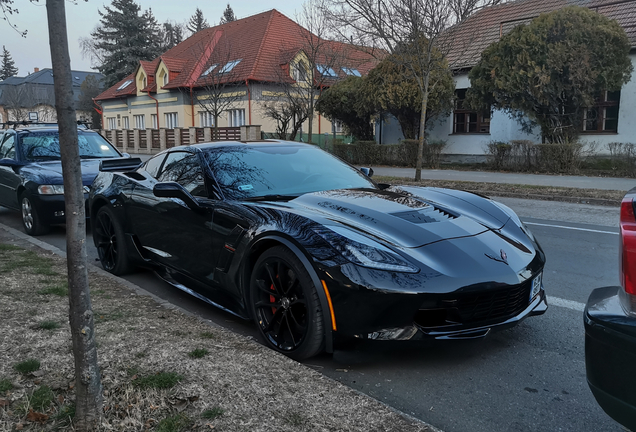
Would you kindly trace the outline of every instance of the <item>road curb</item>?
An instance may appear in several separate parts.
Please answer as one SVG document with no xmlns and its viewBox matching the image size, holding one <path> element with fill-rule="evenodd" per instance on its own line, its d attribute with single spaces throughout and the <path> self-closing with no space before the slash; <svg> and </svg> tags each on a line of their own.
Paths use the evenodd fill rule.
<svg viewBox="0 0 636 432">
<path fill-rule="evenodd" d="M 248 336 L 243 336 L 210 320 L 201 317 L 179 306 L 173 304 L 151 293 L 131 282 L 110 273 L 94 265 L 89 263 L 88 267 L 88 271 L 107 278 L 124 286 L 133 292 L 137 295 L 150 297 L 162 307 L 167 309 L 181 312 L 188 316 L 193 317 L 205 324 L 211 327 L 218 328 L 231 332 L 240 337 L 244 337 L 254 343 L 258 343 Z M 351 387 L 347 386 L 336 380 L 321 373 L 321 376 L 337 385 L 344 385 L 355 393 L 367 398 L 372 399 L 383 406 L 388 410 L 397 414 L 414 423 L 421 424 L 426 432 L 445 432 L 429 424 L 424 421 L 393 407 L 382 401 Z M 12 236 L 66 259 L 68 254 L 57 247 L 44 242 L 15 229 L 0 223 L 0 228 Z M 300 365 L 315 372 L 319 372 L 307 365 L 297 362 Z M 269 350 L 272 355 L 283 355 L 271 350 Z"/>
</svg>

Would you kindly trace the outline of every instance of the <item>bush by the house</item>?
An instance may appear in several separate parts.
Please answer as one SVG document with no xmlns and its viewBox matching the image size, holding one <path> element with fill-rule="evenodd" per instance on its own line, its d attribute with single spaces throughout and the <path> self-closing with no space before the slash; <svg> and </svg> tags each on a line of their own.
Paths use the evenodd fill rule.
<svg viewBox="0 0 636 432">
<path fill-rule="evenodd" d="M 527 140 L 513 140 L 508 143 L 504 142 L 492 142 L 487 145 L 486 150 L 489 165 L 494 169 L 500 170 L 546 172 L 551 173 L 574 173 L 579 170 L 583 161 L 593 149 L 585 150 L 581 143 L 564 143 L 536 144 Z"/>
<path fill-rule="evenodd" d="M 607 144 L 610 154 L 610 169 L 618 174 L 625 175 L 632 177 L 636 177 L 636 145 L 632 143 L 620 143 L 615 142 Z"/>
<path fill-rule="evenodd" d="M 350 144 L 336 144 L 334 147 L 334 154 L 354 165 L 385 165 L 396 166 L 415 167 L 417 159 L 418 140 L 402 140 L 399 144 L 387 145 L 382 145 L 378 144 L 374 141 L 360 141 Z M 431 168 L 435 168 L 439 167 L 442 153 L 446 145 L 446 141 L 430 141 L 424 146 L 423 157 L 423 166 Z"/>
</svg>

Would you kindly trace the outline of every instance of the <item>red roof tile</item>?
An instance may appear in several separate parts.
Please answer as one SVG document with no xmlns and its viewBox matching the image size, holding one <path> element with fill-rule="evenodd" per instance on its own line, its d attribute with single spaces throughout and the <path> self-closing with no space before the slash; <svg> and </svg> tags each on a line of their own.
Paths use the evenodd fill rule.
<svg viewBox="0 0 636 432">
<path fill-rule="evenodd" d="M 266 82 L 279 82 L 285 78 L 281 72 L 281 65 L 289 62 L 303 48 L 303 39 L 311 33 L 276 10 L 266 12 L 210 28 L 202 30 L 166 52 L 160 58 L 170 70 L 169 83 L 163 88 L 196 87 L 205 85 L 206 78 L 200 76 L 213 65 L 220 69 L 231 61 L 241 60 L 231 71 L 223 76 L 225 82 L 243 82 L 247 80 Z M 371 55 L 352 45 L 335 42 L 327 42 L 333 50 L 344 54 L 344 65 L 357 69 L 365 75 L 377 62 Z M 156 86 L 150 86 L 150 76 L 154 82 L 154 76 L 159 58 L 149 62 L 141 62 L 149 78 L 148 82 L 150 91 L 156 91 Z M 113 97 L 113 93 L 109 89 L 97 97 L 101 100 Z M 148 70 L 151 64 L 155 70 Z"/>
<path fill-rule="evenodd" d="M 589 8 L 617 21 L 625 30 L 633 47 L 636 47 L 636 1 L 626 0 L 621 1 L 611 0 L 518 0 L 482 9 L 452 29 L 454 40 L 454 45 L 449 55 L 449 60 L 453 68 L 457 69 L 473 67 L 479 60 L 482 52 L 489 44 L 497 41 L 515 27 L 521 24 L 526 24 L 543 13 L 554 11 L 566 6 L 575 5 Z"/>
<path fill-rule="evenodd" d="M 103 100 L 121 98 L 136 94 L 135 74 L 133 73 L 111 87 L 93 99 L 96 100 Z M 131 82 L 125 86 L 123 85 L 129 81 Z"/>
</svg>

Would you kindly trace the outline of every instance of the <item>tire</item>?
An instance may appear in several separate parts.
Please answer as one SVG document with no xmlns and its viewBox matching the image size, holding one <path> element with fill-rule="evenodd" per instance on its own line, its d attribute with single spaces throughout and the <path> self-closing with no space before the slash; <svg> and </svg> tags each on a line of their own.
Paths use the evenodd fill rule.
<svg viewBox="0 0 636 432">
<path fill-rule="evenodd" d="M 31 194 L 25 191 L 20 196 L 20 207 L 22 218 L 22 223 L 25 230 L 26 234 L 33 236 L 39 236 L 48 233 L 50 229 L 50 225 L 43 223 L 41 217 L 34 204 Z"/>
<path fill-rule="evenodd" d="M 254 266 L 250 282 L 250 298 L 252 313 L 262 338 L 268 346 L 296 360 L 302 360 L 318 354 L 323 350 L 324 338 L 323 314 L 316 289 L 308 273 L 296 255 L 281 245 L 268 250 L 261 255 Z"/>
<path fill-rule="evenodd" d="M 116 275 L 123 275 L 131 272 L 133 268 L 126 250 L 125 237 L 124 232 L 111 207 L 104 206 L 99 209 L 95 217 L 96 220 L 92 222 L 93 226 L 93 234 L 100 261 L 104 270 Z"/>
</svg>

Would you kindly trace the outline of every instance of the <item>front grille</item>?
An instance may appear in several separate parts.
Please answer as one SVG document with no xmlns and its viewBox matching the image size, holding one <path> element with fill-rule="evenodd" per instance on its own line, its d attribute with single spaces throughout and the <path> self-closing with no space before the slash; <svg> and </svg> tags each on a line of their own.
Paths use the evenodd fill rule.
<svg viewBox="0 0 636 432">
<path fill-rule="evenodd" d="M 519 314 L 528 306 L 532 280 L 519 285 L 502 288 L 492 288 L 484 287 L 483 291 L 471 288 L 470 292 L 439 296 L 435 296 L 431 299 L 427 299 L 418 312 L 415 318 L 415 324 L 427 328 L 474 325 L 487 325 L 492 323 L 504 321 Z"/>
</svg>

